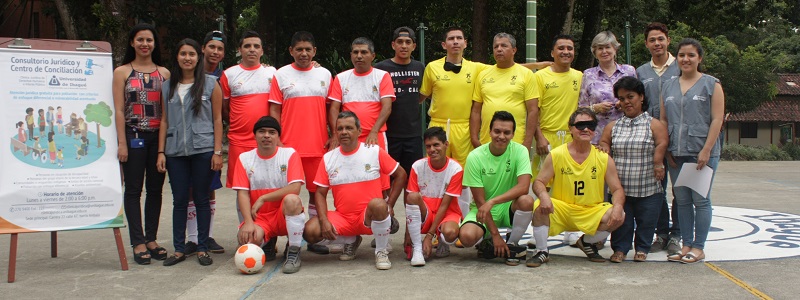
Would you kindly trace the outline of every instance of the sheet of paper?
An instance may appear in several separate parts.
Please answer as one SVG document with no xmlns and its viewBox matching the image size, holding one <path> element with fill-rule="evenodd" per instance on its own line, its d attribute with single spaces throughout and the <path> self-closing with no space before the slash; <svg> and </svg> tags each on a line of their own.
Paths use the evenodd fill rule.
<svg viewBox="0 0 800 300">
<path fill-rule="evenodd" d="M 710 187 L 713 174 L 713 170 L 706 165 L 701 170 L 697 170 L 697 163 L 684 163 L 681 169 L 678 177 L 675 183 L 675 186 L 683 186 L 688 187 L 695 191 L 699 194 L 707 197 Z"/>
</svg>

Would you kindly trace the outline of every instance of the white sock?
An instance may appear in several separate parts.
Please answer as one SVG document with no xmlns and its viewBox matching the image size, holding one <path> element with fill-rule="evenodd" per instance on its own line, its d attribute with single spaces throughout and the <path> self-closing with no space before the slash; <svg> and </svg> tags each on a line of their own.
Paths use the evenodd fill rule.
<svg viewBox="0 0 800 300">
<path fill-rule="evenodd" d="M 187 212 L 187 240 L 192 242 L 196 244 L 198 243 L 198 234 L 197 223 L 196 208 L 193 201 L 190 201 L 188 205 Z"/>
<path fill-rule="evenodd" d="M 421 229 L 422 227 L 420 207 L 417 205 L 409 205 L 405 205 L 408 230 L 411 241 L 414 249 L 421 249 L 422 247 Z"/>
<path fill-rule="evenodd" d="M 303 235 L 303 231 L 305 223 L 305 215 L 301 213 L 293 216 L 285 216 L 289 243 L 289 246 L 295 246 L 299 247 L 302 245 Z"/>
<path fill-rule="evenodd" d="M 507 243 L 517 244 L 531 223 L 533 216 L 532 211 L 526 211 L 518 210 L 514 212 L 514 217 L 511 231 Z"/>
<path fill-rule="evenodd" d="M 462 189 L 462 192 L 458 200 L 459 207 L 462 213 L 462 218 L 467 216 L 470 210 L 470 203 L 472 202 L 470 188 L 465 188 L 467 189 Z"/>
<path fill-rule="evenodd" d="M 439 236 L 439 241 L 444 243 L 448 245 L 453 245 L 455 242 L 455 240 L 451 241 L 447 241 L 443 233 L 440 233 Z"/>
<path fill-rule="evenodd" d="M 309 203 L 308 208 L 309 219 L 314 217 L 318 215 L 317 212 L 315 204 L 311 203 Z"/>
<path fill-rule="evenodd" d="M 610 232 L 606 231 L 595 231 L 597 232 L 593 235 L 584 235 L 584 242 L 591 244 L 592 244 L 605 240 L 610 234 Z"/>
<path fill-rule="evenodd" d="M 378 221 L 373 220 L 371 223 L 371 227 L 376 243 L 376 247 L 375 252 L 377 253 L 378 251 L 385 250 L 388 244 L 389 235 L 391 224 L 391 220 L 389 215 L 384 220 Z"/>
<path fill-rule="evenodd" d="M 209 232 L 208 237 L 213 237 L 213 233 L 212 235 L 213 230 L 214 220 L 216 205 L 216 200 L 209 200 L 211 216 L 210 221 L 209 228 Z"/>
<path fill-rule="evenodd" d="M 549 226 L 545 225 L 546 226 L 539 226 L 533 227 L 533 233 L 536 244 L 537 251 L 543 251 L 548 252 L 547 243 L 549 232 Z"/>
</svg>

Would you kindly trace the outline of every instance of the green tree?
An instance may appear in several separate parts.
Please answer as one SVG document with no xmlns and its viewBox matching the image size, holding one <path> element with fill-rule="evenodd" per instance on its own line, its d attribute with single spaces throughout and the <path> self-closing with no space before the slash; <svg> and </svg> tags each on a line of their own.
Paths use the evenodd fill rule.
<svg viewBox="0 0 800 300">
<path fill-rule="evenodd" d="M 83 112 L 86 117 L 85 122 L 95 122 L 97 127 L 97 132 L 96 130 L 98 144 L 97 145 L 98 148 L 102 147 L 102 141 L 100 133 L 100 126 L 107 127 L 111 126 L 112 120 L 111 118 L 112 114 L 112 110 L 106 102 L 99 102 L 96 104 L 88 104 Z"/>
</svg>

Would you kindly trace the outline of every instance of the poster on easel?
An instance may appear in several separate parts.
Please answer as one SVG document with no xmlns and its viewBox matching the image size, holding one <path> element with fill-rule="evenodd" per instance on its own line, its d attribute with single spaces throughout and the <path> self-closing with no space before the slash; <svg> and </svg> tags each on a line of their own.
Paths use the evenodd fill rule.
<svg viewBox="0 0 800 300">
<path fill-rule="evenodd" d="M 123 227 L 123 200 L 118 158 L 112 89 L 113 65 L 111 53 L 23 49 L 0 49 L 0 68 L 4 77 L 0 82 L 0 148 L 0 234 L 45 231 L 57 231 Z"/>
</svg>

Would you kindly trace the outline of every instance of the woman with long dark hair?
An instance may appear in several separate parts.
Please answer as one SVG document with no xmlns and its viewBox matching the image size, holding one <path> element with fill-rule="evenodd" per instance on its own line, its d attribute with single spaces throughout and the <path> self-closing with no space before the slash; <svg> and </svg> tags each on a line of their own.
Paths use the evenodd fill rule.
<svg viewBox="0 0 800 300">
<path fill-rule="evenodd" d="M 677 59 L 681 75 L 666 82 L 663 88 L 661 106 L 661 119 L 667 126 L 669 134 L 668 163 L 670 168 L 669 174 L 673 183 L 673 192 L 676 200 L 680 231 L 683 243 L 682 252 L 667 256 L 669 261 L 693 263 L 705 260 L 704 245 L 710 229 L 712 215 L 710 191 L 704 196 L 685 186 L 674 186 L 675 182 L 684 163 L 696 163 L 696 169 L 699 170 L 707 166 L 716 172 L 721 150 L 718 139 L 724 116 L 724 92 L 718 79 L 700 72 L 699 68 L 703 58 L 704 51 L 700 43 L 694 39 L 688 38 L 679 42 Z"/>
<path fill-rule="evenodd" d="M 170 77 L 170 72 L 161 65 L 159 37 L 151 24 L 141 23 L 132 28 L 129 33 L 127 49 L 121 65 L 114 70 L 113 81 L 113 93 L 118 141 L 118 157 L 122 167 L 125 190 L 124 195 L 124 205 L 135 262 L 139 264 L 150 264 L 150 259 L 165 260 L 168 252 L 156 242 L 162 203 L 162 189 L 165 176 L 155 168 L 158 153 L 158 133 L 162 116 L 161 99 L 162 83 Z M 144 227 L 142 223 L 141 196 L 143 184 L 146 189 L 144 212 Z"/>
<path fill-rule="evenodd" d="M 193 199 L 196 209 L 198 233 L 197 254 L 199 263 L 204 266 L 214 263 L 208 253 L 208 240 L 211 215 L 209 199 L 209 188 L 215 171 L 221 170 L 222 164 L 221 150 L 222 128 L 221 114 L 222 100 L 222 92 L 214 77 L 204 74 L 204 60 L 200 45 L 196 41 L 186 38 L 176 45 L 177 53 L 172 62 L 172 77 L 163 88 L 163 110 L 159 140 L 157 165 L 160 172 L 168 171 L 173 195 L 173 241 L 176 252 L 164 261 L 164 266 L 172 266 L 186 259 L 185 236 L 187 213 L 189 201 Z"/>
</svg>

